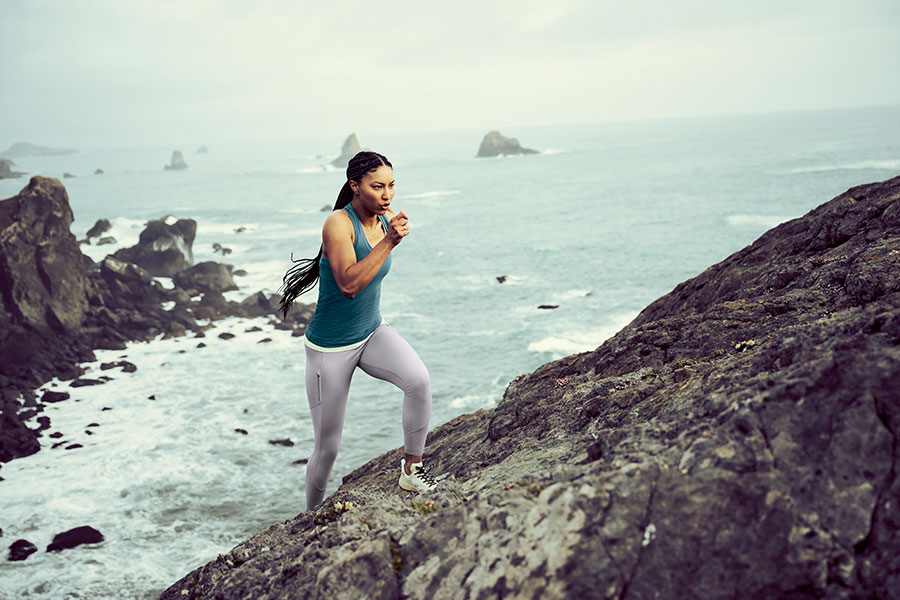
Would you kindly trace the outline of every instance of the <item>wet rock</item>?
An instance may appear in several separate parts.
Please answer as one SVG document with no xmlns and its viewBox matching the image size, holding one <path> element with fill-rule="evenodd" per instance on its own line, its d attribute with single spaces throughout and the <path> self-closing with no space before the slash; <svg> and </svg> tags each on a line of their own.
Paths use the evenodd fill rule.
<svg viewBox="0 0 900 600">
<path fill-rule="evenodd" d="M 232 339 L 237 336 L 234 334 L 227 332 L 223 332 L 218 335 L 219 338 L 224 340 L 228 340 Z"/>
<path fill-rule="evenodd" d="M 70 394 L 66 392 L 59 392 L 48 390 L 41 396 L 41 403 L 54 403 L 66 400 L 70 398 Z"/>
<path fill-rule="evenodd" d="M 248 435 L 248 431 L 244 429 L 240 428 L 235 428 L 234 431 L 243 435 Z"/>
<path fill-rule="evenodd" d="M 120 360 L 120 361 L 104 363 L 101 364 L 100 369 L 104 371 L 116 368 L 121 368 L 122 372 L 131 373 L 137 371 L 137 367 L 133 363 L 124 360 Z"/>
<path fill-rule="evenodd" d="M 23 539 L 19 539 L 12 543 L 9 548 L 8 561 L 22 561 L 28 558 L 32 554 L 38 550 L 30 541 Z"/>
<path fill-rule="evenodd" d="M 232 278 L 228 265 L 207 261 L 181 271 L 174 275 L 173 280 L 177 286 L 183 289 L 194 289 L 202 293 L 213 292 L 220 293 L 239 289 Z"/>
<path fill-rule="evenodd" d="M 73 381 L 70 386 L 75 388 L 80 387 L 103 385 L 106 381 L 102 379 L 80 378 Z"/>
<path fill-rule="evenodd" d="M 47 548 L 47 552 L 55 552 L 64 550 L 74 548 L 80 545 L 98 543 L 104 541 L 104 536 L 97 530 L 89 526 L 81 526 L 61 533 L 54 536 L 52 543 Z"/>
<path fill-rule="evenodd" d="M 192 245 L 196 235 L 197 223 L 191 219 L 182 219 L 169 226 L 164 220 L 149 221 L 140 235 L 138 244 L 129 248 L 119 249 L 113 256 L 122 261 L 135 264 L 145 269 L 153 276 L 171 277 L 180 271 L 189 268 L 193 263 Z"/>
<path fill-rule="evenodd" d="M 536 307 L 539 309 L 546 310 L 550 310 L 555 309 L 559 307 L 559 305 L 551 305 L 543 304 Z"/>
<path fill-rule="evenodd" d="M 273 445 L 278 445 L 283 446 L 290 447 L 294 446 L 294 442 L 290 439 L 286 438 L 285 439 L 281 439 L 269 440 L 269 443 Z"/>
</svg>

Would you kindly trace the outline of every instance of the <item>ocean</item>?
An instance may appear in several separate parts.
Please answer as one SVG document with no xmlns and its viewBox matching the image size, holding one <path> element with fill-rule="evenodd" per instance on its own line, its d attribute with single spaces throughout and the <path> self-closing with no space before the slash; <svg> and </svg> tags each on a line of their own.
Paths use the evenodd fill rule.
<svg viewBox="0 0 900 600">
<path fill-rule="evenodd" d="M 511 379 L 561 356 L 594 349 L 631 320 L 650 302 L 751 242 L 773 226 L 801 215 L 851 187 L 900 175 L 900 106 L 862 109 L 503 130 L 540 154 L 499 158 L 474 158 L 484 132 L 376 136 L 357 131 L 362 145 L 388 155 L 394 166 L 396 193 L 393 206 L 410 216 L 411 233 L 394 251 L 393 267 L 382 287 L 382 314 L 417 350 L 433 377 L 433 428 L 463 413 L 496 406 Z M 46 407 L 51 423 L 38 454 L 8 463 L 0 471 L 0 523 L 3 551 L 18 538 L 29 539 L 39 550 L 23 562 L 0 561 L 0 598 L 153 598 L 179 578 L 272 523 L 290 518 L 304 509 L 304 464 L 314 441 L 305 397 L 303 340 L 273 328 L 268 318 L 219 320 L 202 341 L 191 336 L 129 345 L 125 351 L 99 351 L 86 376 L 100 376 L 99 363 L 125 358 L 139 368 L 133 373 L 103 371 L 113 379 L 102 386 L 70 388 L 68 382 L 51 381 L 42 388 L 71 392 L 72 399 Z M 210 145 L 208 154 L 194 153 L 206 140 L 143 148 L 81 148 L 77 155 L 17 158 L 15 170 L 61 178 L 76 217 L 71 230 L 80 240 L 99 217 L 110 219 L 117 244 L 81 247 L 94 260 L 136 242 L 145 221 L 169 216 L 197 220 L 194 261 L 217 260 L 248 272 L 225 297 L 237 300 L 257 291 L 276 292 L 293 256 L 312 257 L 318 250 L 321 226 L 344 180 L 343 171 L 327 166 L 342 142 L 340 138 Z M 332 493 L 346 474 L 377 455 L 402 445 L 401 392 L 358 371 L 351 389 L 342 446 L 327 491 Z M 106 536 L 103 543 L 52 554 L 44 551 L 55 534 L 82 525 L 93 526 Z M 183 150 L 189 170 L 164 171 L 173 150 Z M 12 197 L 28 182 L 0 179 L 0 198 Z M 226 257 L 212 251 L 215 243 L 232 250 Z M 217 338 L 223 331 L 237 334 L 232 340 Z M 315 291 L 299 300 L 314 303 Z"/>
</svg>

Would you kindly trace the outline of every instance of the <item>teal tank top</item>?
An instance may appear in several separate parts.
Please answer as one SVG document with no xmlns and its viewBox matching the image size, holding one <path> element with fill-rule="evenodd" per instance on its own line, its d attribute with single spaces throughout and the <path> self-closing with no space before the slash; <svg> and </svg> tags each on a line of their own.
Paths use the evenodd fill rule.
<svg viewBox="0 0 900 600">
<path fill-rule="evenodd" d="M 363 341 L 377 329 L 382 322 L 380 307 L 381 282 L 390 270 L 392 257 L 390 253 L 372 281 L 352 299 L 348 299 L 338 288 L 328 259 L 323 256 L 319 262 L 319 288 L 317 305 L 305 333 L 306 338 L 315 345 L 327 348 L 335 348 L 354 344 Z M 357 262 L 363 260 L 373 249 L 366 237 L 360 220 L 352 205 L 348 204 L 343 210 L 347 212 L 354 229 L 354 248 Z M 388 221 L 385 215 L 379 215 L 386 233 L 388 230 Z"/>
</svg>

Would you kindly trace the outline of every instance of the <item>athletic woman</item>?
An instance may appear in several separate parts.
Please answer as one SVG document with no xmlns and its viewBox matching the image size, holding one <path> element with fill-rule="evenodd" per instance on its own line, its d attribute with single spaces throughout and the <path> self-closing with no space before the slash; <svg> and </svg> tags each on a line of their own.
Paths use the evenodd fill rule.
<svg viewBox="0 0 900 600">
<path fill-rule="evenodd" d="M 305 332 L 306 360 L 306 388 L 315 436 L 315 445 L 306 469 L 306 497 L 308 510 L 314 509 L 323 499 L 328 478 L 340 447 L 344 417 L 352 374 L 357 366 L 373 377 L 391 382 L 404 392 L 402 411 L 405 457 L 401 459 L 400 487 L 409 491 L 423 492 L 435 488 L 435 481 L 423 466 L 422 460 L 432 402 L 429 375 L 425 366 L 411 346 L 383 320 L 380 310 L 381 281 L 391 268 L 391 252 L 409 233 L 408 219 L 402 211 L 395 213 L 389 208 L 394 195 L 394 180 L 391 162 L 376 152 L 360 152 L 351 159 L 346 170 L 347 179 L 323 228 L 322 245 L 316 259 L 297 260 L 285 276 L 281 306 L 285 316 L 295 298 L 319 282 L 318 300 L 314 314 Z"/>
</svg>

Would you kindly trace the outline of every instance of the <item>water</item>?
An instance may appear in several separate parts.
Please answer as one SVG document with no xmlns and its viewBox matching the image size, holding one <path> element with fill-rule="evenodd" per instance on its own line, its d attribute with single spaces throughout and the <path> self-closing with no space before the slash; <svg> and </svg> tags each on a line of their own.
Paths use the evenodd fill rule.
<svg viewBox="0 0 900 600">
<path fill-rule="evenodd" d="M 463 413 L 496 405 L 510 379 L 557 357 L 595 348 L 653 300 L 747 244 L 778 223 L 803 214 L 850 187 L 900 175 L 900 107 L 890 108 L 504 131 L 544 153 L 534 156 L 474 159 L 483 132 L 361 138 L 362 143 L 391 157 L 398 185 L 394 205 L 410 215 L 412 232 L 395 251 L 394 266 L 383 287 L 383 315 L 417 350 L 431 372 L 434 392 L 433 427 Z M 265 319 L 219 321 L 203 340 L 188 338 L 130 345 L 126 351 L 98 352 L 87 376 L 100 376 L 99 364 L 124 357 L 138 366 L 138 372 L 103 371 L 114 379 L 103 386 L 71 389 L 66 382 L 51 382 L 45 388 L 71 391 L 72 399 L 46 408 L 53 423 L 38 454 L 6 464 L 0 472 L 0 525 L 4 550 L 19 537 L 31 540 L 40 550 L 22 563 L 0 562 L 0 594 L 13 598 L 150 598 L 185 574 L 273 522 L 291 518 L 303 509 L 303 464 L 313 444 L 304 391 L 304 355 L 301 341 L 271 327 Z M 194 260 L 221 260 L 249 272 L 228 295 L 236 300 L 258 290 L 276 291 L 291 254 L 311 257 L 317 250 L 321 225 L 343 181 L 342 172 L 322 167 L 341 140 L 317 140 L 210 147 L 210 155 L 192 154 L 199 141 L 179 148 L 83 149 L 78 155 L 16 159 L 17 170 L 59 177 L 66 171 L 78 176 L 64 181 L 76 218 L 71 230 L 80 238 L 101 216 L 112 220 L 119 245 L 83 248 L 93 259 L 136 241 L 145 220 L 170 215 L 199 221 Z M 327 492 L 336 490 L 342 476 L 372 457 L 402 444 L 399 392 L 358 372 L 352 386 L 343 443 Z M 86 524 L 100 529 L 104 543 L 53 554 L 43 552 L 55 533 Z M 179 173 L 161 170 L 174 149 L 183 150 L 190 169 Z M 28 180 L 0 180 L 0 198 L 12 197 Z M 49 448 L 53 431 L 81 449 Z M 226 259 L 212 252 L 214 242 L 233 249 Z M 216 337 L 225 330 L 238 334 L 229 342 Z M 269 443 L 289 437 L 292 447 Z"/>
</svg>

